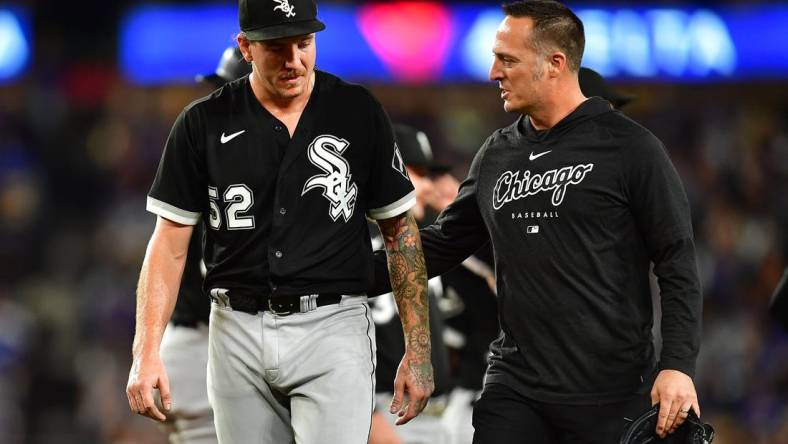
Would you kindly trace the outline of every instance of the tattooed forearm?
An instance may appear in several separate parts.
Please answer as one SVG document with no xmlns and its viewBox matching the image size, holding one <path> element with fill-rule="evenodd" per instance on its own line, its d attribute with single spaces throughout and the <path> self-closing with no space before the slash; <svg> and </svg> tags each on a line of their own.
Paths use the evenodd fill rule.
<svg viewBox="0 0 788 444">
<path fill-rule="evenodd" d="M 428 353 L 430 349 L 431 345 L 430 335 L 430 331 L 424 327 L 418 326 L 411 331 L 411 334 L 408 338 L 408 344 L 411 350 L 418 354 Z"/>
<path fill-rule="evenodd" d="M 399 310 L 405 336 L 406 347 L 416 361 L 411 363 L 412 367 L 424 363 L 429 363 L 431 350 L 428 309 L 427 282 L 427 273 L 417 226 L 413 217 L 409 212 L 405 215 L 378 222 L 383 235 L 388 257 L 390 277 L 393 291 Z"/>
</svg>

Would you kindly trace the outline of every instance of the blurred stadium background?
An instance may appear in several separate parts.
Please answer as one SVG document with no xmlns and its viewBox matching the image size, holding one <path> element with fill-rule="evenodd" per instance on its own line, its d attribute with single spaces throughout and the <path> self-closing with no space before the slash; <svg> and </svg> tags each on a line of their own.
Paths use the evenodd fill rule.
<svg viewBox="0 0 788 444">
<path fill-rule="evenodd" d="M 124 394 L 133 332 L 136 277 L 155 218 L 144 211 L 145 199 L 169 128 L 182 107 L 208 90 L 194 83 L 194 74 L 211 72 L 237 28 L 235 3 L 95 1 L 32 1 L 0 2 L 0 385 L 0 443 L 160 443 L 166 440 L 153 423 L 131 414 Z M 704 417 L 718 429 L 717 444 L 788 444 L 788 335 L 767 317 L 766 305 L 788 259 L 788 3 L 743 1 L 651 3 L 570 3 L 586 24 L 588 45 L 583 63 L 601 72 L 621 90 L 638 98 L 625 110 L 664 141 L 683 179 L 691 201 L 705 300 L 703 340 L 696 381 Z M 496 3 L 359 3 L 322 1 L 320 12 L 329 29 L 318 36 L 318 66 L 369 86 L 385 105 L 393 120 L 420 127 L 430 135 L 437 160 L 452 165 L 454 174 L 462 179 L 475 150 L 491 131 L 515 119 L 503 112 L 495 85 L 485 80 L 492 36 L 500 16 Z"/>
</svg>

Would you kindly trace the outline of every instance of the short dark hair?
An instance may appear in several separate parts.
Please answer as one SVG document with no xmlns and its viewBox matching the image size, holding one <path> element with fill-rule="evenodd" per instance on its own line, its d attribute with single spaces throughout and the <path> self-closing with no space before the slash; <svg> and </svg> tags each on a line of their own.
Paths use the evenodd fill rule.
<svg viewBox="0 0 788 444">
<path fill-rule="evenodd" d="M 533 32 L 532 43 L 537 51 L 546 52 L 550 49 L 557 49 L 565 53 L 570 69 L 575 72 L 579 71 L 585 44 L 584 27 L 579 18 L 566 6 L 559 2 L 551 0 L 524 0 L 502 5 L 504 13 L 508 16 L 517 17 L 530 17 L 533 21 Z"/>
</svg>

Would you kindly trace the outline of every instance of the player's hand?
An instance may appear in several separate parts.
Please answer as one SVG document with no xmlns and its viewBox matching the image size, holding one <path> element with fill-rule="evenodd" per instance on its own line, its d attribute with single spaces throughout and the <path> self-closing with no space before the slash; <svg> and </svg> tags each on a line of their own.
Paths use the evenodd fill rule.
<svg viewBox="0 0 788 444">
<path fill-rule="evenodd" d="M 415 417 L 425 408 L 434 389 L 433 371 L 429 355 L 425 358 L 406 350 L 405 354 L 398 367 L 394 383 L 394 395 L 390 407 L 390 413 L 399 415 L 395 425 L 405 424 Z"/>
<path fill-rule="evenodd" d="M 656 433 L 660 438 L 664 438 L 675 431 L 686 419 L 690 410 L 693 409 L 698 417 L 700 417 L 700 409 L 696 392 L 692 379 L 681 371 L 665 369 L 659 372 L 651 392 L 652 405 L 660 402 L 660 409 L 656 429 Z"/>
<path fill-rule="evenodd" d="M 162 422 L 166 420 L 165 414 L 160 411 L 154 400 L 153 389 L 159 389 L 161 402 L 166 413 L 171 409 L 172 403 L 168 378 L 163 364 L 158 355 L 153 357 L 135 357 L 130 372 L 126 391 L 130 407 L 133 412 Z"/>
</svg>

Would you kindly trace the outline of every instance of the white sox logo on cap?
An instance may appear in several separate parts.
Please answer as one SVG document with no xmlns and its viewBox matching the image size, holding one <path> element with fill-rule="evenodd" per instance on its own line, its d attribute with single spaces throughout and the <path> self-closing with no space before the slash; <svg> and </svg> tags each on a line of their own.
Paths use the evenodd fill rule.
<svg viewBox="0 0 788 444">
<path fill-rule="evenodd" d="M 286 17 L 295 17 L 295 7 L 292 5 L 290 5 L 288 0 L 273 0 L 278 6 L 274 6 L 274 11 L 279 10 L 283 11 Z"/>
<path fill-rule="evenodd" d="M 329 214 L 334 222 L 341 216 L 347 221 L 352 217 L 357 195 L 357 186 L 349 180 L 352 176 L 349 170 L 349 163 L 340 155 L 349 147 L 349 142 L 331 135 L 320 135 L 308 147 L 308 157 L 311 163 L 325 172 L 327 174 L 318 174 L 308 179 L 303 188 L 302 196 L 312 189 L 320 186 L 324 189 L 323 196 L 331 202 Z"/>
</svg>

